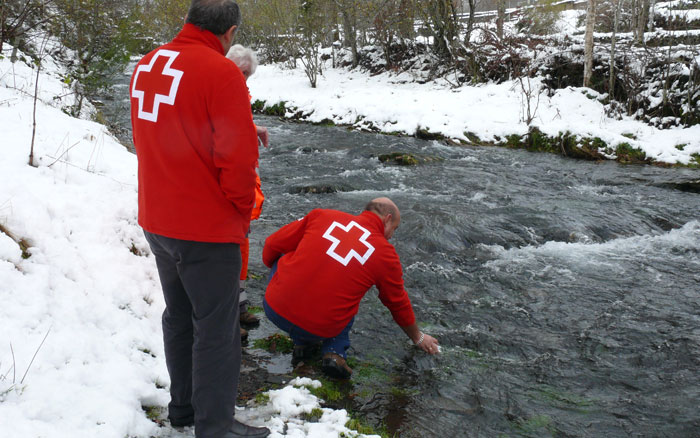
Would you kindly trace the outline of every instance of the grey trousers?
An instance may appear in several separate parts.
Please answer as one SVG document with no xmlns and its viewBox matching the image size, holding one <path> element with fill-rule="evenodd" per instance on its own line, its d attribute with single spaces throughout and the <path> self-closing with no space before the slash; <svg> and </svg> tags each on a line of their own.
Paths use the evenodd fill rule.
<svg viewBox="0 0 700 438">
<path fill-rule="evenodd" d="M 162 320 L 166 364 L 171 379 L 169 412 L 168 416 L 173 424 L 188 424 L 194 419 L 196 438 L 220 438 L 229 431 L 234 417 L 241 358 L 240 324 L 238 306 L 238 280 L 241 268 L 241 257 L 239 245 L 231 243 L 212 243 L 178 240 L 143 231 L 155 257 L 166 305 Z"/>
</svg>

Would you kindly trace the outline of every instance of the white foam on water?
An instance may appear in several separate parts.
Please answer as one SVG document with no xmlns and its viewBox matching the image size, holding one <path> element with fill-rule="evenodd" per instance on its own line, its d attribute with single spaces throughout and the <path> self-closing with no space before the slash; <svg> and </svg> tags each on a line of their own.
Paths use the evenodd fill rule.
<svg viewBox="0 0 700 438">
<path fill-rule="evenodd" d="M 700 221 L 692 221 L 679 228 L 659 235 L 644 235 L 614 239 L 607 242 L 599 243 L 549 241 L 539 246 L 529 246 L 518 248 L 505 249 L 498 245 L 481 245 L 497 255 L 498 259 L 486 262 L 483 266 L 496 270 L 513 264 L 528 263 L 538 259 L 556 259 L 558 264 L 564 261 L 571 261 L 581 264 L 614 266 L 622 260 L 643 259 L 650 263 L 678 256 L 672 253 L 689 250 L 696 251 L 700 250 Z M 687 262 L 697 264 L 700 268 L 700 259 L 688 258 Z"/>
</svg>

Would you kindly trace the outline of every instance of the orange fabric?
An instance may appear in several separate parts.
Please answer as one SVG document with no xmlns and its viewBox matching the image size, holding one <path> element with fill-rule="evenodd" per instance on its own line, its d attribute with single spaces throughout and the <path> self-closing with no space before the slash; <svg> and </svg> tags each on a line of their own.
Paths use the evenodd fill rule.
<svg viewBox="0 0 700 438">
<path fill-rule="evenodd" d="M 259 176 L 260 175 L 256 175 L 255 198 L 255 203 L 252 212 L 251 216 L 251 220 L 257 220 L 260 216 L 262 211 L 262 207 L 265 199 L 265 197 L 261 189 L 261 180 Z"/>
<path fill-rule="evenodd" d="M 249 251 L 249 238 L 246 238 L 244 242 L 240 246 L 241 255 L 242 261 L 242 267 L 240 275 L 240 280 L 242 281 L 246 280 L 247 276 L 248 267 Z"/>
</svg>

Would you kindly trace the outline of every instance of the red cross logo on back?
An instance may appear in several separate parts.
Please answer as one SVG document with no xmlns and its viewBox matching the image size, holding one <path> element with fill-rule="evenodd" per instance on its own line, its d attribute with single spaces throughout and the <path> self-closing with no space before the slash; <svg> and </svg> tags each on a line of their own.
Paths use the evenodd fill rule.
<svg viewBox="0 0 700 438">
<path fill-rule="evenodd" d="M 131 92 L 132 98 L 138 99 L 138 118 L 150 121 L 157 122 L 160 104 L 174 105 L 179 85 L 183 72 L 172 68 L 172 64 L 179 54 L 179 52 L 162 49 L 155 53 L 148 65 L 141 65 L 136 69 Z"/>
<path fill-rule="evenodd" d="M 363 266 L 375 249 L 366 239 L 372 234 L 354 221 L 349 222 L 348 225 L 343 225 L 338 222 L 334 221 L 332 225 L 324 232 L 323 237 L 333 243 L 325 253 L 345 266 L 355 257 Z M 337 228 L 342 231 L 336 231 Z"/>
</svg>

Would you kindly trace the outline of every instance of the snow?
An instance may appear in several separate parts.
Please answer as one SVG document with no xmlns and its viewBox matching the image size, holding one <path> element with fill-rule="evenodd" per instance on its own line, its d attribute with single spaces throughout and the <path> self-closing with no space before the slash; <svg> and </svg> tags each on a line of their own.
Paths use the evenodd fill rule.
<svg viewBox="0 0 700 438">
<path fill-rule="evenodd" d="M 165 436 L 176 433 L 149 420 L 142 407 L 167 407 L 169 379 L 164 361 L 160 320 L 164 305 L 155 264 L 137 221 L 137 160 L 100 124 L 67 116 L 61 109 L 74 103 L 70 91 L 62 81 L 60 67 L 46 58 L 39 79 L 39 98 L 36 109 L 35 167 L 28 165 L 33 121 L 35 70 L 21 60 L 11 63 L 6 49 L 0 62 L 0 152 L 0 346 L 0 421 L 3 438 L 45 437 L 50 438 L 111 438 Z M 249 406 L 237 411 L 237 417 L 252 424 L 270 426 L 278 438 L 286 426 L 297 437 L 329 437 L 356 434 L 345 427 L 347 411 L 326 409 L 318 422 L 303 421 L 298 415 L 320 407 L 320 401 L 306 389 L 321 384 L 306 379 L 270 393 L 270 406 Z M 18 241 L 28 242 L 29 257 L 24 259 Z"/>
<path fill-rule="evenodd" d="M 160 319 L 164 305 L 155 264 L 137 221 L 136 159 L 100 124 L 68 116 L 63 110 L 73 104 L 73 97 L 63 80 L 61 68 L 48 57 L 43 64 L 36 109 L 35 167 L 28 165 L 32 133 L 36 73 L 25 55 L 12 64 L 6 44 L 0 62 L 0 296 L 0 420 L 3 438 L 45 437 L 50 438 L 113 438 L 164 436 L 174 432 L 147 419 L 142 406 L 167 407 L 169 378 L 164 363 Z M 270 105 L 282 101 L 304 113 L 311 122 L 326 119 L 360 128 L 374 126 L 385 132 L 412 134 L 419 128 L 467 142 L 467 131 L 489 142 L 513 133 L 524 134 L 528 129 L 523 116 L 527 100 L 518 81 L 453 88 L 446 80 L 422 84 L 406 73 L 370 76 L 358 71 L 330 67 L 327 62 L 316 89 L 311 89 L 302 68 L 290 70 L 278 65 L 261 65 L 249 82 L 252 96 Z M 700 153 L 700 126 L 661 130 L 624 116 L 619 120 L 607 116 L 597 94 L 581 87 L 557 90 L 551 97 L 539 92 L 541 83 L 536 79 L 523 85 L 533 88 L 533 109 L 539 97 L 533 124 L 549 135 L 567 131 L 584 137 L 598 136 L 611 146 L 626 141 L 660 162 L 689 163 L 693 153 Z M 283 388 L 269 391 L 269 404 L 241 407 L 236 414 L 241 421 L 271 427 L 273 437 L 333 437 L 357 434 L 347 429 L 348 412 L 325 408 L 308 389 L 321 384 L 309 379 L 296 379 Z M 579 11 L 566 12 L 564 32 L 571 32 Z M 322 415 L 317 422 L 305 421 L 302 416 L 320 408 Z M 27 242 L 29 258 L 24 258 L 19 241 Z"/>
<path fill-rule="evenodd" d="M 326 66 L 323 75 L 318 77 L 317 89 L 311 88 L 302 68 L 289 69 L 280 64 L 260 65 L 248 83 L 255 100 L 261 100 L 271 106 L 283 100 L 288 108 L 296 108 L 287 115 L 301 111 L 309 121 L 316 123 L 328 118 L 338 124 L 351 125 L 360 129 L 369 127 L 369 123 L 383 132 L 413 135 L 418 128 L 468 143 L 467 132 L 475 134 L 483 141 L 495 142 L 511 134 L 524 134 L 529 130 L 526 121 L 527 96 L 518 80 L 498 84 L 490 83 L 454 88 L 444 80 L 422 84 L 413 81 L 409 74 L 384 74 L 369 76 L 364 72 Z M 689 164 L 693 154 L 700 153 L 700 126 L 660 130 L 626 116 L 618 120 L 607 115 L 603 104 L 596 99 L 598 93 L 586 88 L 557 89 L 551 97 L 537 91 L 543 89 L 537 78 L 523 83 L 526 90 L 531 89 L 530 103 L 534 117 L 532 124 L 548 135 L 555 136 L 566 131 L 584 137 L 599 137 L 614 149 L 619 143 L 627 143 L 644 151 L 646 155 L 662 162 Z M 682 151 L 675 147 L 684 144 Z M 628 134 L 633 134 L 636 139 L 630 139 Z"/>
</svg>

